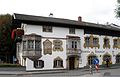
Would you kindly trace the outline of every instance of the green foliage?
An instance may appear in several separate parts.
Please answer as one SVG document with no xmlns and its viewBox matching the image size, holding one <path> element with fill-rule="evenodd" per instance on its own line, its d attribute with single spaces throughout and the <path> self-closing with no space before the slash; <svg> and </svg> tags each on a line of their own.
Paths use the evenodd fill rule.
<svg viewBox="0 0 120 77">
<path fill-rule="evenodd" d="M 9 14 L 3 14 L 5 15 L 1 14 L 0 17 L 0 52 L 6 52 L 11 51 L 11 43 L 12 43 L 11 39 L 12 25 L 12 16 Z"/>
<path fill-rule="evenodd" d="M 115 10 L 116 13 L 116 17 L 120 18 L 120 0 L 117 0 L 117 4 L 118 2 L 117 7 Z"/>
<path fill-rule="evenodd" d="M 21 67 L 21 65 L 17 64 L 0 64 L 0 67 Z"/>
</svg>

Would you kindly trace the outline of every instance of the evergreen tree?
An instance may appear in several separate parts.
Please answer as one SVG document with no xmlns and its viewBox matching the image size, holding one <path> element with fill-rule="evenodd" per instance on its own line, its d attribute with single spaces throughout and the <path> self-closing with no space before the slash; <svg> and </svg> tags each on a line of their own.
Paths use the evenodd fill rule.
<svg viewBox="0 0 120 77">
<path fill-rule="evenodd" d="M 116 15 L 116 17 L 120 18 L 120 0 L 117 0 L 117 8 L 115 9 Z"/>
</svg>

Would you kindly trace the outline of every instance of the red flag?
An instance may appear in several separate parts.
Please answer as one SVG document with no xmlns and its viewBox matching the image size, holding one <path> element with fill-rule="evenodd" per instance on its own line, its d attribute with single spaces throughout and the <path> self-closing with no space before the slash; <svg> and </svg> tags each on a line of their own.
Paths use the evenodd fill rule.
<svg viewBox="0 0 120 77">
<path fill-rule="evenodd" d="M 15 33 L 15 28 L 12 32 L 11 37 L 11 39 L 14 39 Z"/>
</svg>

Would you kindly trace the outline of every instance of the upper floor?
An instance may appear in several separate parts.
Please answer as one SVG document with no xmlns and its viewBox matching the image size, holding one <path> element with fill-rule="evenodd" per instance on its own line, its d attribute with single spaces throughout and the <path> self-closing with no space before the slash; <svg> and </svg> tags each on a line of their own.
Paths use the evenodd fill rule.
<svg viewBox="0 0 120 77">
<path fill-rule="evenodd" d="M 63 48 L 68 51 L 67 53 L 68 55 L 73 54 L 73 51 L 77 51 L 78 52 L 82 50 L 80 49 L 84 50 L 91 49 L 91 50 L 96 49 L 103 49 L 101 50 L 110 49 L 108 50 L 115 49 L 120 49 L 120 29 L 116 27 L 109 25 L 96 24 L 94 23 L 83 22 L 81 17 L 78 17 L 78 21 L 66 19 L 55 18 L 49 17 L 36 16 L 28 15 L 18 14 L 14 14 L 14 22 L 13 20 L 14 25 L 18 25 L 22 29 L 24 30 L 24 35 L 26 36 L 30 34 L 35 34 L 40 36 L 41 40 L 34 38 L 35 36 L 31 37 L 32 40 L 31 41 L 29 37 L 26 39 L 23 37 L 22 43 L 23 41 L 23 46 L 26 46 L 27 48 L 32 47 L 30 48 L 36 50 L 35 47 L 40 46 L 42 47 L 38 50 L 41 50 L 43 47 L 43 51 L 47 51 L 49 48 L 50 47 L 54 50 L 62 50 L 61 46 L 65 47 Z M 40 42 L 39 44 L 37 43 Z M 51 55 L 51 50 L 50 53 Z M 75 52 L 74 54 L 76 54 Z M 51 46 L 52 45 L 54 46 Z M 24 50 L 24 47 L 23 48 Z"/>
</svg>

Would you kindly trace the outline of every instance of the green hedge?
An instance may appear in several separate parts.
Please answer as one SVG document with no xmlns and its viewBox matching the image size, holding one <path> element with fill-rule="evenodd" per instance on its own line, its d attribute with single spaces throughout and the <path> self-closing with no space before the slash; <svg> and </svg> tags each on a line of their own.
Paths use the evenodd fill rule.
<svg viewBox="0 0 120 77">
<path fill-rule="evenodd" d="M 0 64 L 0 67 L 23 67 L 21 65 L 17 64 Z"/>
</svg>

